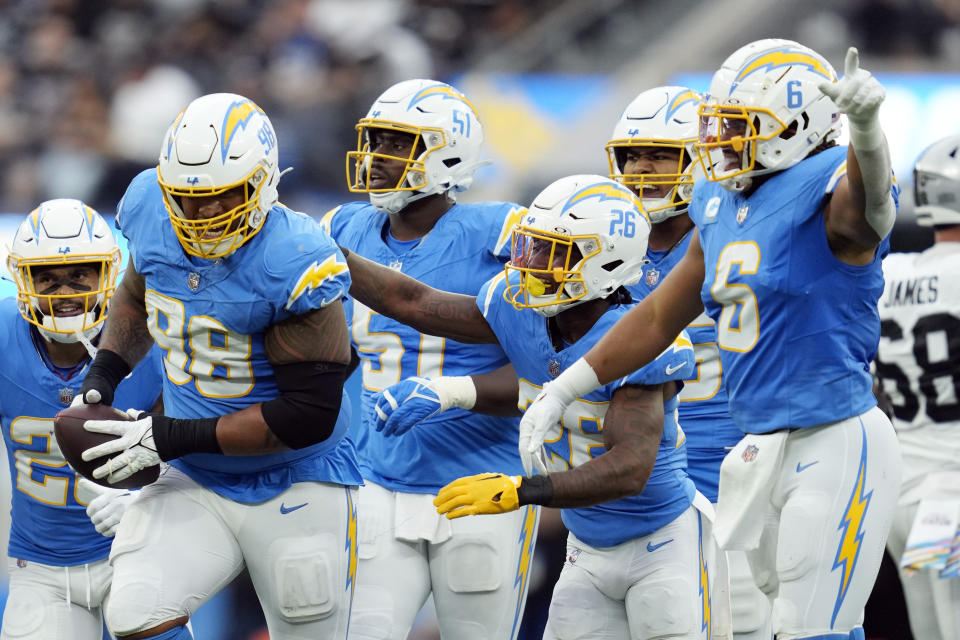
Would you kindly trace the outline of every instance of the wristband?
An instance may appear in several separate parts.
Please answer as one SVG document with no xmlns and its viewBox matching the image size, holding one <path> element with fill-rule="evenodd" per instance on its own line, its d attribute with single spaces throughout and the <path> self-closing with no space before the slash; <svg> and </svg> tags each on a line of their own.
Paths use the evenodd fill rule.
<svg viewBox="0 0 960 640">
<path fill-rule="evenodd" d="M 535 504 L 549 506 L 553 499 L 553 489 L 552 480 L 549 475 L 537 475 L 529 477 L 524 477 L 517 488 L 518 504 L 520 506 L 531 504 Z"/>
<path fill-rule="evenodd" d="M 451 408 L 458 408 L 470 410 L 475 406 L 477 394 L 475 384 L 471 376 L 444 376 L 431 380 L 427 386 L 431 388 L 437 393 L 441 407 L 440 411 L 445 411 Z"/>
<path fill-rule="evenodd" d="M 219 454 L 223 453 L 216 436 L 216 428 L 219 418 L 177 419 L 159 414 L 151 413 L 146 415 L 152 418 L 153 436 L 158 455 L 163 462 L 175 459 L 190 453 L 210 453 Z"/>
<path fill-rule="evenodd" d="M 576 361 L 554 380 L 543 388 L 560 401 L 566 406 L 570 404 L 577 399 L 586 395 L 595 389 L 602 386 L 595 371 L 585 359 L 581 357 Z"/>
</svg>

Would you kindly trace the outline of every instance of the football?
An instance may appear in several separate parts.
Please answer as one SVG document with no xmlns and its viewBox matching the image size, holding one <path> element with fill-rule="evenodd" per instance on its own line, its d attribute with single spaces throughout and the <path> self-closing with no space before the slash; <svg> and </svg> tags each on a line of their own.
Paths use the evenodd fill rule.
<svg viewBox="0 0 960 640">
<path fill-rule="evenodd" d="M 128 414 L 109 406 L 98 404 L 71 406 L 59 412 L 54 419 L 54 433 L 59 447 L 65 459 L 74 470 L 91 481 L 106 487 L 114 488 L 133 489 L 152 483 L 158 478 L 160 469 L 159 465 L 144 469 L 117 483 L 109 483 L 106 478 L 98 480 L 93 477 L 93 470 L 105 463 L 110 456 L 106 456 L 89 461 L 84 461 L 81 456 L 82 452 L 94 446 L 113 440 L 118 436 L 87 431 L 83 427 L 83 423 L 88 420 L 118 420 L 129 421 L 134 420 Z"/>
</svg>

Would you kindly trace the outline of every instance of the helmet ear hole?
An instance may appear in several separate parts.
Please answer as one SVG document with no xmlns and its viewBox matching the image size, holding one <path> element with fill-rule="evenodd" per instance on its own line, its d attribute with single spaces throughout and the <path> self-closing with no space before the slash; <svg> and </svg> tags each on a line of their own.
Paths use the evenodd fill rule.
<svg viewBox="0 0 960 640">
<path fill-rule="evenodd" d="M 601 268 L 609 272 L 616 270 L 619 266 L 623 264 L 623 260 L 619 259 L 614 261 L 609 262 L 602 265 Z"/>
<path fill-rule="evenodd" d="M 779 137 L 782 139 L 787 140 L 795 136 L 798 130 L 798 124 L 797 120 L 793 120 L 790 124 L 783 132 L 781 132 Z"/>
</svg>

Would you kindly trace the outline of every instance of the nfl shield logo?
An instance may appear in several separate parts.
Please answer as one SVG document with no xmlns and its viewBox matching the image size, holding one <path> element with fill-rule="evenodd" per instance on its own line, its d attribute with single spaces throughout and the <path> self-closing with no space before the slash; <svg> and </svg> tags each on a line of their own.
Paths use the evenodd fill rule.
<svg viewBox="0 0 960 640">
<path fill-rule="evenodd" d="M 65 387 L 59 390 L 59 399 L 60 403 L 66 405 L 70 405 L 73 400 L 75 394 L 73 389 Z"/>
<path fill-rule="evenodd" d="M 747 216 L 749 208 L 749 206 L 747 205 L 739 207 L 736 219 L 739 224 L 742 224 Z"/>
<path fill-rule="evenodd" d="M 572 564 L 576 562 L 578 558 L 581 553 L 581 549 L 573 547 L 569 550 L 567 558 L 567 562 Z"/>
<path fill-rule="evenodd" d="M 645 276 L 645 281 L 647 285 L 652 286 L 657 284 L 661 272 L 653 268 L 651 268 L 646 271 Z"/>
<path fill-rule="evenodd" d="M 560 373 L 561 369 L 561 365 L 559 361 L 552 359 L 548 362 L 548 373 L 551 378 L 556 378 Z"/>
<path fill-rule="evenodd" d="M 188 276 L 187 281 L 188 287 L 193 291 L 197 291 L 200 283 L 200 275 L 195 272 L 191 272 Z"/>
<path fill-rule="evenodd" d="M 753 461 L 756 457 L 759 452 L 759 450 L 757 446 L 753 444 L 749 444 L 745 449 L 742 455 L 743 460 L 748 463 Z"/>
</svg>

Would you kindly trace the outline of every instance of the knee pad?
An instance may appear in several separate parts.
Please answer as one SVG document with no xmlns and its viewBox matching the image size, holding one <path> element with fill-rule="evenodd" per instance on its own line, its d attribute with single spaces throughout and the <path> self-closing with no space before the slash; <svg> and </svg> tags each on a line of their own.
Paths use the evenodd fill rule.
<svg viewBox="0 0 960 640">
<path fill-rule="evenodd" d="M 792 496 L 782 510 L 777 544 L 776 569 L 780 582 L 798 580 L 810 572 L 816 565 L 819 559 L 818 554 L 829 506 L 833 497 L 819 492 L 806 492 Z"/>
<path fill-rule="evenodd" d="M 357 585 L 354 602 L 351 612 L 350 621 L 350 640 L 390 640 L 394 622 L 394 606 L 393 597 L 390 590 L 379 586 L 366 585 Z M 369 606 L 374 602 L 376 606 Z"/>
<path fill-rule="evenodd" d="M 751 579 L 748 583 L 745 579 L 741 581 L 732 581 L 731 586 L 731 610 L 734 632 L 738 634 L 748 634 L 758 631 L 767 626 L 770 617 L 771 605 L 767 596 L 758 589 Z"/>
<path fill-rule="evenodd" d="M 288 622 L 295 623 L 312 621 L 324 618 L 332 614 L 338 605 L 341 593 L 347 589 L 345 573 L 339 568 L 346 563 L 343 550 L 339 548 L 333 535 L 321 534 L 308 538 L 282 538 L 271 545 L 271 563 L 273 567 L 274 599 L 281 617 Z M 343 582 L 337 579 L 343 573 Z"/>
<path fill-rule="evenodd" d="M 598 615 L 591 605 L 598 596 L 599 592 L 587 583 L 567 582 L 560 581 L 555 587 L 549 608 L 548 619 L 543 639 L 556 640 L 566 638 L 581 638 L 592 637 L 604 629 L 609 622 Z"/>
<path fill-rule="evenodd" d="M 14 638 L 30 636 L 40 629 L 45 617 L 45 609 L 48 598 L 44 593 L 29 587 L 18 587 L 10 591 L 3 614 L 2 624 L 4 636 Z"/>
<path fill-rule="evenodd" d="M 478 537 L 472 537 L 461 534 L 447 542 L 444 562 L 447 585 L 453 593 L 478 593 L 496 591 L 503 583 L 500 569 L 501 563 L 497 548 L 486 540 Z"/>
<path fill-rule="evenodd" d="M 673 576 L 654 580 L 645 580 L 627 591 L 625 602 L 632 637 L 647 638 L 685 637 L 693 631 L 695 623 L 699 628 L 703 613 L 700 609 L 698 586 L 684 576 Z"/>
</svg>

